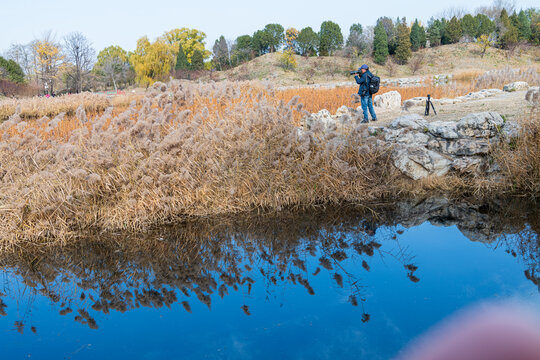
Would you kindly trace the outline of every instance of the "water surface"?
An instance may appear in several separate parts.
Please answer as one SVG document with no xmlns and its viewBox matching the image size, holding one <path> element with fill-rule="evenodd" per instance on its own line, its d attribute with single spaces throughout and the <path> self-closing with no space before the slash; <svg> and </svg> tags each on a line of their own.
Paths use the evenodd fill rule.
<svg viewBox="0 0 540 360">
<path fill-rule="evenodd" d="M 454 202 L 439 198 L 417 202 L 403 202 L 384 207 L 360 210 L 348 208 L 240 219 L 222 219 L 182 224 L 140 236 L 116 234 L 97 236 L 64 248 L 39 249 L 3 257 L 0 281 L 0 344 L 4 359 L 106 359 L 119 358 L 142 359 L 326 359 L 389 359 L 410 341 L 450 314 L 469 305 L 484 301 L 515 300 L 540 309 L 540 251 L 538 214 L 534 205 L 512 207 L 505 202 L 495 203 Z"/>
</svg>

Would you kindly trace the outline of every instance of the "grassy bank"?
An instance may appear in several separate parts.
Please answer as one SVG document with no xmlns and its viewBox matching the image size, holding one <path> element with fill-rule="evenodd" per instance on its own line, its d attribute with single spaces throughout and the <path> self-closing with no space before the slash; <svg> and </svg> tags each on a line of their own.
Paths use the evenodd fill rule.
<svg viewBox="0 0 540 360">
<path fill-rule="evenodd" d="M 134 103 L 120 113 L 109 107 L 101 116 L 90 118 L 81 107 L 73 117 L 25 121 L 15 114 L 0 126 L 0 180 L 3 190 L 0 199 L 0 248 L 14 248 L 33 242 L 64 242 L 76 236 L 80 230 L 138 231 L 188 218 L 253 211 L 273 211 L 285 208 L 307 208 L 321 204 L 362 203 L 418 195 L 428 192 L 470 193 L 485 196 L 507 193 L 532 197 L 540 196 L 539 118 L 533 115 L 521 140 L 494 152 L 502 162 L 503 174 L 499 180 L 470 177 L 453 177 L 416 182 L 406 179 L 395 170 L 390 160 L 390 148 L 374 148 L 354 131 L 343 137 L 336 133 L 317 136 L 308 132 L 298 132 L 294 115 L 303 112 L 297 96 L 286 102 L 272 90 L 253 83 L 190 84 L 174 82 L 168 85 L 157 83 L 148 91 L 140 106 Z"/>
</svg>

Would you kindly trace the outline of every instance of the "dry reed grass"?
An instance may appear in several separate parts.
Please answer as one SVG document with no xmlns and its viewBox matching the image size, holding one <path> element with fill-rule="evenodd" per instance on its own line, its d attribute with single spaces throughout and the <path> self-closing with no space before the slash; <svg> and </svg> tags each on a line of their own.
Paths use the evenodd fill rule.
<svg viewBox="0 0 540 360">
<path fill-rule="evenodd" d="M 11 116 L 17 112 L 22 119 L 38 119 L 45 116 L 52 117 L 62 113 L 68 116 L 74 116 L 77 108 L 82 106 L 87 114 L 97 114 L 102 112 L 107 108 L 111 106 L 122 107 L 127 107 L 133 101 L 140 101 L 142 95 L 129 94 L 125 95 L 111 97 L 103 94 L 81 93 L 82 94 L 65 95 L 47 98 L 45 97 L 35 97 L 20 99 L 5 99 L 0 102 L 0 121 L 6 120 Z"/>
<path fill-rule="evenodd" d="M 325 108 L 333 114 L 340 106 L 345 105 L 357 107 L 360 104 L 353 104 L 353 94 L 357 94 L 358 86 L 351 86 L 349 87 L 321 88 L 305 88 L 281 90 L 276 92 L 276 95 L 284 101 L 290 101 L 294 96 L 299 96 L 299 101 L 305 105 L 304 109 L 309 112 L 313 113 Z M 476 89 L 471 85 L 459 85 L 437 86 L 429 84 L 425 84 L 421 86 L 409 87 L 381 87 L 378 94 L 383 94 L 390 91 L 396 91 L 400 93 L 403 101 L 409 99 L 416 97 L 425 97 L 428 93 L 434 98 L 453 98 L 467 94 Z M 294 120 L 298 121 L 302 117 L 298 113 Z"/>
<path fill-rule="evenodd" d="M 343 104 L 337 95 L 330 102 L 319 94 L 329 92 L 349 98 L 346 89 L 308 90 L 300 91 L 286 103 L 292 92 L 275 92 L 256 83 L 195 84 L 175 81 L 169 84 L 155 83 L 138 106 L 134 100 L 124 112 L 110 107 L 92 119 L 81 104 L 72 117 L 60 115 L 52 119 L 45 117 L 35 121 L 24 121 L 18 113 L 0 125 L 0 183 L 3 189 L 0 199 L 0 250 L 35 242 L 49 241 L 62 243 L 76 236 L 81 230 L 138 231 L 187 218 L 253 211 L 277 210 L 289 207 L 306 208 L 321 204 L 361 203 L 394 197 L 419 196 L 430 192 L 465 193 L 483 195 L 505 192 L 539 197 L 539 117 L 533 117 L 524 137 L 511 147 L 498 149 L 504 180 L 454 176 L 415 183 L 403 178 L 391 164 L 390 149 L 372 146 L 376 139 L 358 137 L 359 128 L 345 135 L 332 132 L 326 134 L 300 131 L 294 122 L 304 111 L 298 99 L 307 99 L 327 108 Z M 422 89 L 400 89 L 413 98 Z M 515 184 L 510 191 L 502 185 Z"/>
<path fill-rule="evenodd" d="M 476 69 L 463 69 L 465 70 L 460 70 L 453 73 L 452 80 L 459 81 L 470 81 L 474 80 L 485 73 L 485 71 L 484 70 Z"/>
<path fill-rule="evenodd" d="M 338 138 L 335 134 L 317 135 L 299 131 L 293 121 L 293 114 L 301 109 L 296 98 L 285 104 L 269 90 L 254 85 L 226 83 L 206 85 L 182 84 L 174 81 L 169 86 L 159 83 L 149 90 L 139 109 L 134 102 L 126 111 L 115 116 L 112 107 L 94 119 L 89 119 L 81 106 L 73 119 L 43 118 L 32 123 L 23 121 L 17 113 L 0 126 L 0 179 L 3 189 L 0 205 L 0 232 L 3 236 L 0 248 L 23 244 L 19 240 L 67 239 L 81 229 L 126 230 L 136 231 L 192 216 L 203 216 L 252 210 L 278 209 L 290 206 L 306 207 L 321 203 L 357 202 L 377 199 L 387 193 L 395 173 L 390 170 L 388 150 L 368 148 L 353 132 L 347 138 Z"/>
<path fill-rule="evenodd" d="M 489 71 L 476 78 L 474 86 L 478 88 L 501 88 L 506 84 L 513 82 L 520 81 L 528 82 L 530 86 L 540 85 L 540 66 L 531 66 L 525 69 L 514 69 L 509 67 L 499 70 L 495 70 Z"/>
</svg>

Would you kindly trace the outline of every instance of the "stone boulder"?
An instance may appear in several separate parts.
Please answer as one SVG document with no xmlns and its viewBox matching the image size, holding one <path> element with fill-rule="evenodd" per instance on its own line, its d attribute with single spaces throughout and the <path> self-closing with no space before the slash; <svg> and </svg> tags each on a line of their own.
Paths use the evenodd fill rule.
<svg viewBox="0 0 540 360">
<path fill-rule="evenodd" d="M 411 114 L 409 115 L 401 116 L 392 121 L 391 125 L 388 127 L 391 129 L 401 129 L 403 128 L 411 130 L 423 130 L 427 127 L 428 123 L 422 116 L 415 114 Z"/>
<path fill-rule="evenodd" d="M 460 136 L 475 137 L 493 137 L 499 134 L 505 122 L 503 118 L 497 112 L 484 112 L 480 113 L 473 113 L 466 116 L 456 123 L 456 131 Z"/>
<path fill-rule="evenodd" d="M 435 151 L 429 150 L 422 146 L 404 146 L 402 147 L 397 147 L 392 154 L 394 164 L 401 172 L 414 180 L 418 180 L 431 175 L 438 176 L 445 175 L 450 169 L 453 162 Z"/>
<path fill-rule="evenodd" d="M 508 92 L 520 91 L 524 90 L 528 90 L 529 86 L 527 82 L 521 81 L 517 81 L 519 82 L 515 82 L 504 85 L 503 90 L 503 91 Z"/>
<path fill-rule="evenodd" d="M 381 108 L 388 109 L 399 108 L 401 105 L 401 96 L 399 92 L 395 91 L 391 91 L 389 92 L 375 96 L 374 99 L 373 103 L 375 107 L 379 107 Z"/>
<path fill-rule="evenodd" d="M 427 127 L 429 133 L 436 137 L 440 137 L 446 139 L 455 139 L 459 138 L 456 127 L 456 123 L 452 122 L 435 121 L 428 124 Z"/>
</svg>

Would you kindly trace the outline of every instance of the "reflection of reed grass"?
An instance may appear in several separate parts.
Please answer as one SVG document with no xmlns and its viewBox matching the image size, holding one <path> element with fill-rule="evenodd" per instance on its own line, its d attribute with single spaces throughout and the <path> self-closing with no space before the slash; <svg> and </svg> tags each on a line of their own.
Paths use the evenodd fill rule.
<svg viewBox="0 0 540 360">
<path fill-rule="evenodd" d="M 403 219 L 411 221 L 414 217 L 408 209 L 392 204 L 388 206 L 374 205 L 372 209 L 347 207 L 322 211 L 286 212 L 262 217 L 255 214 L 241 219 L 219 216 L 186 222 L 176 227 L 160 228 L 146 234 L 98 234 L 60 246 L 28 246 L 22 251 L 2 253 L 0 266 L 5 269 L 13 269 L 25 286 L 34 288 L 55 303 L 60 315 L 75 316 L 75 321 L 95 329 L 98 325 L 94 318 L 96 313 L 123 312 L 140 307 L 169 307 L 176 303 L 181 304 L 190 313 L 192 303 L 199 301 L 208 305 L 210 295 L 217 293 L 223 297 L 234 291 L 248 291 L 251 283 L 254 290 L 267 295 L 278 291 L 279 287 L 295 284 L 304 287 L 307 294 L 316 295 L 318 289 L 311 286 L 312 276 L 330 276 L 342 285 L 351 305 L 363 307 L 365 322 L 371 318 L 364 307 L 369 308 L 363 284 L 348 267 L 381 256 L 386 264 L 395 263 L 403 272 L 403 281 L 420 281 L 414 274 L 422 264 L 413 264 L 414 254 L 403 256 L 403 248 L 399 243 L 399 237 L 403 232 L 395 228 Z M 528 203 L 506 201 L 501 203 L 485 203 L 484 207 L 498 209 L 489 216 L 494 232 L 516 229 L 519 236 L 511 235 L 493 243 L 493 247 L 508 246 L 508 252 L 520 257 L 527 266 L 525 276 L 536 284 L 540 282 L 540 251 L 537 234 L 540 229 L 538 212 L 524 214 L 523 209 L 534 209 Z M 309 260 L 309 256 L 316 258 L 320 254 L 333 254 L 325 258 L 331 265 L 327 273 Z M 2 305 L 2 296 L 18 296 L 5 286 L 0 297 L 0 316 L 14 310 Z M 251 314 L 249 297 L 244 297 L 246 304 L 238 303 L 238 313 Z M 451 209 L 477 208 L 473 205 L 460 201 L 450 204 Z M 373 235 L 373 229 L 381 227 L 377 239 Z M 450 211 L 452 224 L 456 223 L 455 212 Z M 23 332 L 31 324 L 19 323 Z M 464 211 L 465 216 L 471 216 L 471 211 Z"/>
</svg>

